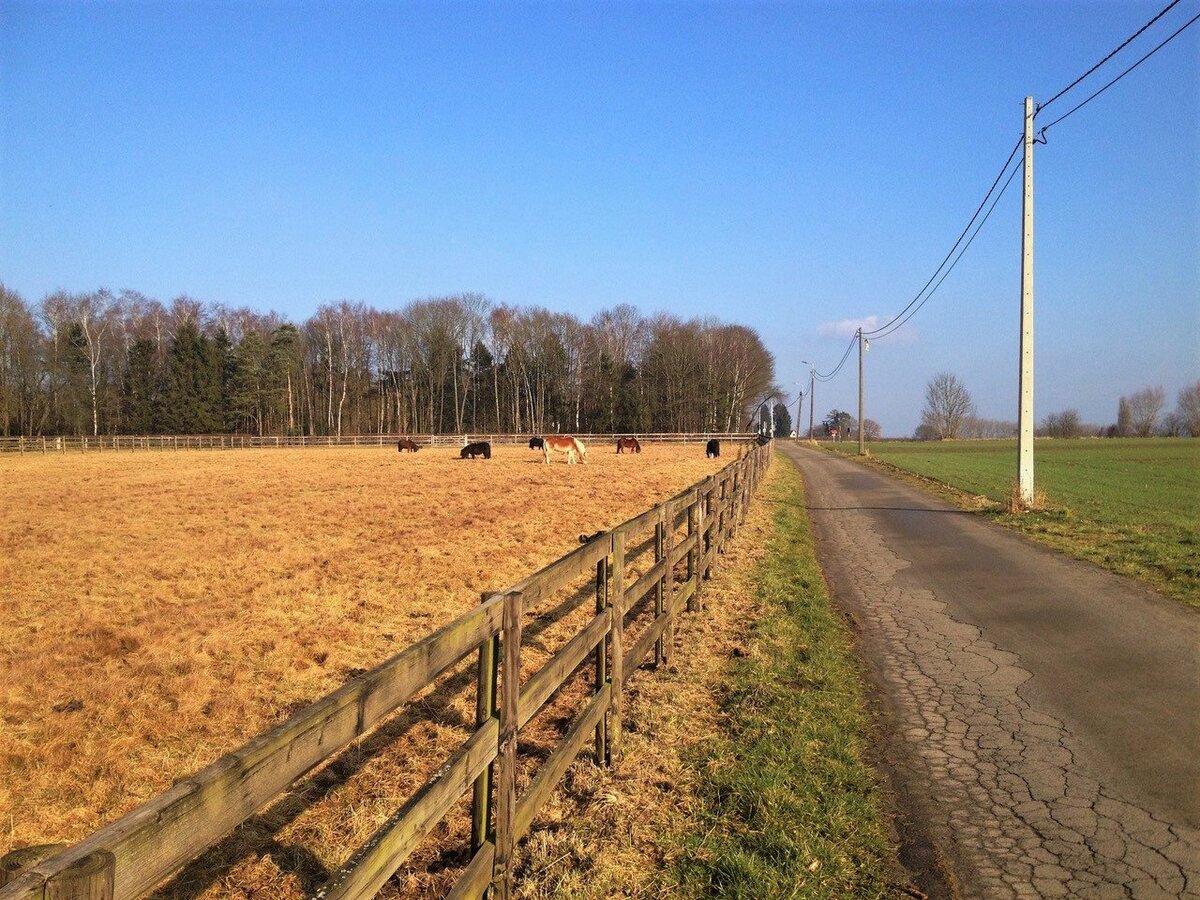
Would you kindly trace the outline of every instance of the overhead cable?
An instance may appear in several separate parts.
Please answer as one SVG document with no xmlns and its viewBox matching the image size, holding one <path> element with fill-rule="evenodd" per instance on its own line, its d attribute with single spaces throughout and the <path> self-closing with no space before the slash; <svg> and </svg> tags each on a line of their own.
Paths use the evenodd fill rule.
<svg viewBox="0 0 1200 900">
<path fill-rule="evenodd" d="M 1167 38 L 1118 75 L 1067 112 L 1041 128 L 1039 132 L 1043 139 L 1047 130 L 1065 119 L 1094 99 L 1135 69 L 1190 26 L 1200 19 L 1200 14 L 1197 14 Z"/>
<path fill-rule="evenodd" d="M 978 217 L 1004 175 L 1021 145 L 1024 136 L 1018 138 L 1002 167 L 970 219 L 944 258 L 921 289 L 903 309 L 884 324 L 872 330 L 863 332 L 865 337 L 873 337 L 886 330 L 903 317 L 919 301 L 923 304 L 921 297 L 935 280 L 952 257 Z"/>
<path fill-rule="evenodd" d="M 878 341 L 887 337 L 904 325 L 924 304 L 933 295 L 953 269 L 979 233 L 1017 173 L 1022 168 L 1019 164 L 1014 166 L 1007 179 L 984 216 L 954 260 L 933 288 L 917 306 L 900 321 L 884 333 L 875 335 L 873 339 Z"/>
<path fill-rule="evenodd" d="M 1108 61 L 1144 32 L 1181 1 L 1173 0 L 1168 5 L 1138 30 L 1098 62 L 1044 103 L 1039 104 L 1035 113 L 1047 107 L 1075 87 Z"/>
</svg>

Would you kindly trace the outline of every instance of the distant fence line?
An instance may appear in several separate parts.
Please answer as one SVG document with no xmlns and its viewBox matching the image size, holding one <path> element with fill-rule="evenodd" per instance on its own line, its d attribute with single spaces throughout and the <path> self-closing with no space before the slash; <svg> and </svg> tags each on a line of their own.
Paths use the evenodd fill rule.
<svg viewBox="0 0 1200 900">
<path fill-rule="evenodd" d="M 462 900 L 492 894 L 504 900 L 513 895 L 513 853 L 577 755 L 590 744 L 600 765 L 611 764 L 621 750 L 624 688 L 648 656 L 663 664 L 672 657 L 676 624 L 683 610 L 703 614 L 704 582 L 748 513 L 751 498 L 771 462 L 772 445 L 740 445 L 737 459 L 684 491 L 595 538 L 506 590 L 485 595 L 481 604 L 190 777 L 72 846 L 48 845 L 14 850 L 0 859 L 0 900 L 131 900 L 145 896 L 314 769 L 381 724 L 438 679 L 475 654 L 478 660 L 475 676 L 476 716 L 471 734 L 370 839 L 353 853 L 311 900 L 362 900 L 374 896 L 461 799 L 470 794 L 470 858 L 446 897 Z M 585 679 L 583 697 L 572 704 L 575 717 L 521 791 L 517 772 L 536 758 L 517 741 L 532 719 L 576 676 Z M 562 622 L 580 611 L 589 617 L 537 670 L 522 681 L 522 651 L 539 646 L 539 620 Z"/>
<path fill-rule="evenodd" d="M 424 447 L 460 447 L 471 441 L 488 441 L 496 445 L 526 445 L 533 434 L 500 434 L 470 433 L 466 434 L 371 434 L 328 436 L 195 435 L 129 435 L 0 437 L 0 453 L 65 453 L 69 451 L 94 451 L 98 452 L 205 450 L 355 447 L 394 447 L 399 439 L 410 439 Z M 754 439 L 755 433 L 654 433 L 621 432 L 610 434 L 572 433 L 586 443 L 614 442 L 618 437 L 634 437 L 645 443 L 683 443 L 702 442 L 712 438 L 734 442 Z"/>
</svg>

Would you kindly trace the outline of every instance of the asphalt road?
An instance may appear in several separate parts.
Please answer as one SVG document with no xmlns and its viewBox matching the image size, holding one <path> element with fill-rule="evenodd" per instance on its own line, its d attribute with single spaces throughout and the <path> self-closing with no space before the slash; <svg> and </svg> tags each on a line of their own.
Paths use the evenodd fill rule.
<svg viewBox="0 0 1200 900">
<path fill-rule="evenodd" d="M 868 467 L 799 445 L 782 447 L 802 471 L 821 564 L 837 603 L 853 618 L 881 712 L 881 760 L 897 804 L 902 857 L 921 889 L 936 897 L 1200 898 L 1200 616 L 1130 580 L 1063 556 Z"/>
</svg>

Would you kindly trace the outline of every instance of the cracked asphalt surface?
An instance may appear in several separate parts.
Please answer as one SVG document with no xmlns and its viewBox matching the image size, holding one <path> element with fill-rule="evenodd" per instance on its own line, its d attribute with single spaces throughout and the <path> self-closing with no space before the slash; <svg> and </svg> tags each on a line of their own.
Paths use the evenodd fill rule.
<svg viewBox="0 0 1200 900">
<path fill-rule="evenodd" d="M 835 600 L 856 621 L 861 652 L 874 684 L 883 720 L 882 758 L 898 805 L 902 857 L 919 887 L 936 897 L 1200 898 L 1200 616 L 1131 581 L 1049 550 L 870 468 L 799 445 L 781 447 L 802 472 L 820 560 Z"/>
</svg>

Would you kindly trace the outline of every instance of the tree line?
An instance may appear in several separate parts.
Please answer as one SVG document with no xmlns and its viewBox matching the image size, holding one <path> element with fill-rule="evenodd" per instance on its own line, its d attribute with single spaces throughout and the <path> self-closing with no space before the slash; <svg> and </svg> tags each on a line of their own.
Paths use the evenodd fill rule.
<svg viewBox="0 0 1200 900">
<path fill-rule="evenodd" d="M 295 324 L 282 315 L 201 302 L 182 295 L 167 304 L 134 291 L 55 292 L 33 305 L 0 283 L 0 432 L 3 436 L 220 433 L 318 435 L 378 433 L 737 431 L 745 427 L 750 412 L 773 393 L 774 361 L 755 330 L 709 318 L 685 320 L 666 313 L 645 316 L 627 304 L 600 311 L 588 321 L 540 307 L 497 304 L 474 292 L 419 300 L 390 311 L 345 301 L 321 305 L 309 319 Z"/>
<path fill-rule="evenodd" d="M 1200 380 L 1184 387 L 1177 395 L 1175 409 L 1165 412 L 1167 396 L 1162 386 L 1143 388 L 1119 399 L 1116 424 L 1090 425 L 1083 422 L 1077 409 L 1067 409 L 1047 415 L 1034 431 L 1041 437 L 1070 438 L 1089 436 L 1104 437 L 1200 436 Z M 976 415 L 973 401 L 964 383 L 952 373 L 942 371 L 927 383 L 921 422 L 914 436 L 917 440 L 1017 437 L 1017 422 L 982 419 Z"/>
</svg>

